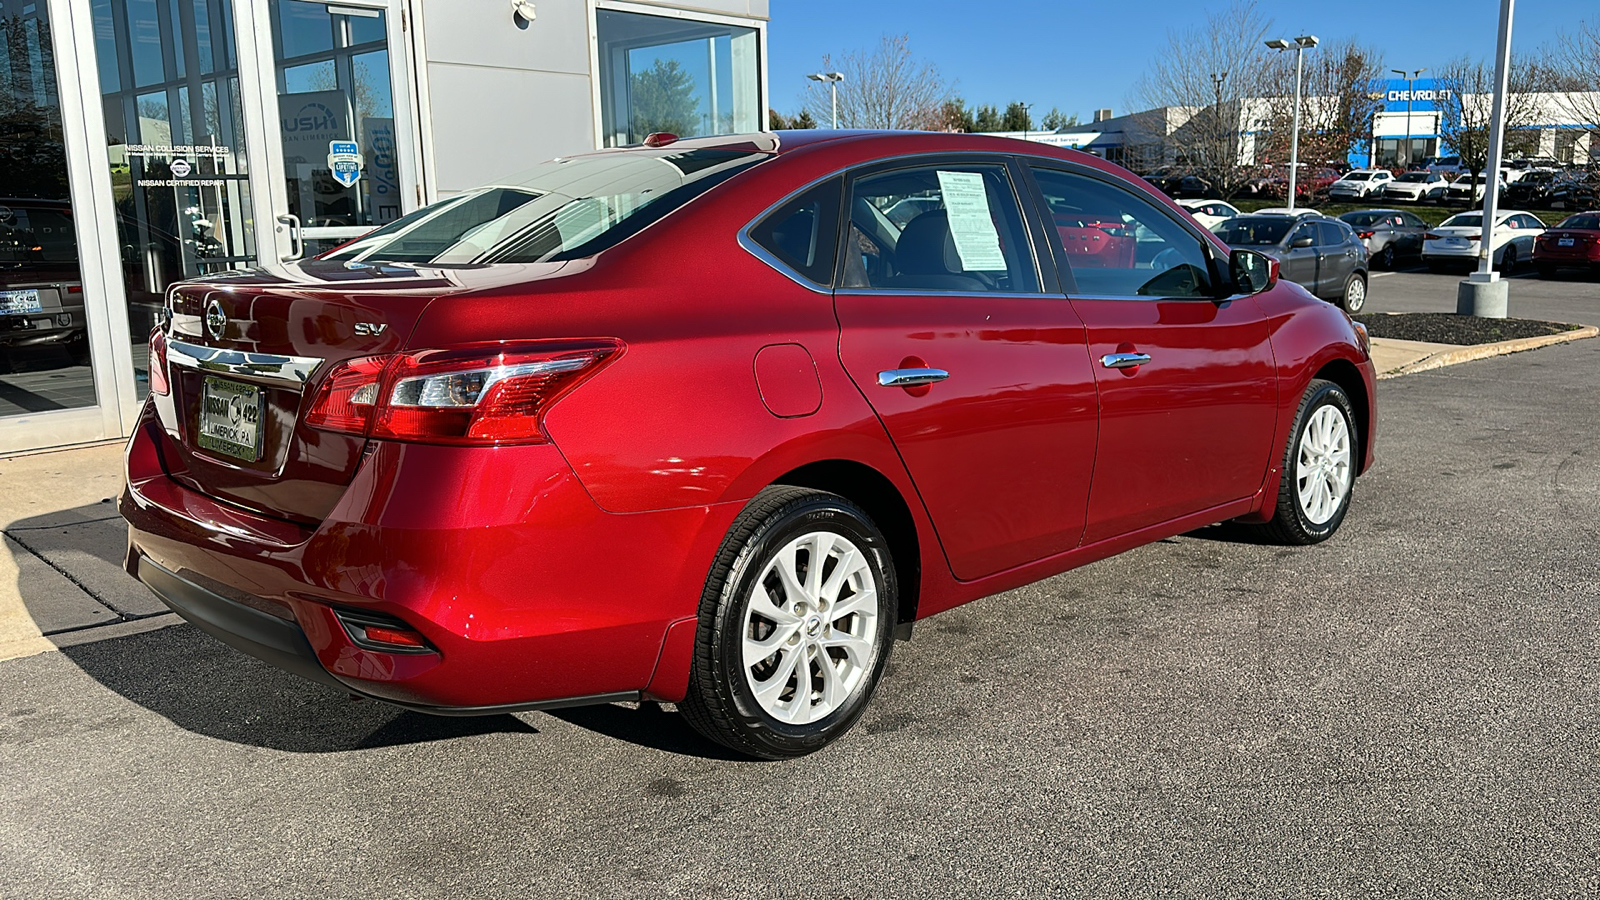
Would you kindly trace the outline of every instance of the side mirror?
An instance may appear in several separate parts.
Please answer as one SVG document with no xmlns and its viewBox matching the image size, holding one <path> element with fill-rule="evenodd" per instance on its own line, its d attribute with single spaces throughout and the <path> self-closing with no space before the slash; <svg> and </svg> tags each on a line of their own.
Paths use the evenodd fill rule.
<svg viewBox="0 0 1600 900">
<path fill-rule="evenodd" d="M 1256 294 L 1270 289 L 1279 279 L 1279 266 L 1278 261 L 1264 254 L 1255 251 L 1243 249 L 1235 249 L 1230 254 L 1230 268 L 1237 294 Z"/>
<path fill-rule="evenodd" d="M 1295 238 L 1290 245 L 1291 248 L 1303 248 L 1312 246 L 1313 242 L 1313 238 L 1308 235 Z"/>
</svg>

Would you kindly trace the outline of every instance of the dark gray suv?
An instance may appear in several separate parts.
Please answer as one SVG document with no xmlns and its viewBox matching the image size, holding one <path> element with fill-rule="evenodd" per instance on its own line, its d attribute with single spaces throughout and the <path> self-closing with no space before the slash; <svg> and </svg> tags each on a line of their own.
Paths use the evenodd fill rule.
<svg viewBox="0 0 1600 900">
<path fill-rule="evenodd" d="M 1352 314 L 1364 307 L 1367 291 L 1369 256 L 1366 247 L 1346 223 L 1318 214 L 1302 214 L 1295 217 L 1283 215 L 1244 215 L 1222 222 L 1213 231 L 1232 247 L 1259 251 L 1279 261 L 1281 278 L 1301 284 L 1316 296 L 1337 304 Z"/>
</svg>

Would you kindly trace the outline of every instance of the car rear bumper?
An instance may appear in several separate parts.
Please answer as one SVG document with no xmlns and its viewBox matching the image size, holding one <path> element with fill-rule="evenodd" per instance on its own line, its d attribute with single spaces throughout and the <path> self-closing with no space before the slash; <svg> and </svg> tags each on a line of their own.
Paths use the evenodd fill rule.
<svg viewBox="0 0 1600 900">
<path fill-rule="evenodd" d="M 652 683 L 669 626 L 694 619 L 711 554 L 737 510 L 718 506 L 622 515 L 599 510 L 552 445 L 474 449 L 376 443 L 333 513 L 315 528 L 286 522 L 208 497 L 169 478 L 161 464 L 156 425 L 147 410 L 127 450 L 128 481 L 120 507 L 130 526 L 127 568 L 184 618 L 239 650 L 310 680 L 416 710 L 439 714 L 478 714 L 650 696 L 678 700 Z M 364 614 L 397 619 L 427 640 L 429 652 L 384 652 L 356 644 L 349 617 Z"/>
</svg>

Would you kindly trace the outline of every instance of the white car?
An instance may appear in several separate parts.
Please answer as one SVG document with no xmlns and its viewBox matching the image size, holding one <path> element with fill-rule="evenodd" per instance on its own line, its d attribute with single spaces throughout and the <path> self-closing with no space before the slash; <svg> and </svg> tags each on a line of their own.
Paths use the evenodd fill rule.
<svg viewBox="0 0 1600 900">
<path fill-rule="evenodd" d="M 1386 200 L 1419 203 L 1425 201 L 1436 201 L 1443 198 L 1449 182 L 1444 175 L 1434 172 L 1416 171 L 1403 173 L 1386 184 L 1382 195 Z"/>
<path fill-rule="evenodd" d="M 1447 188 L 1445 194 L 1445 200 L 1459 202 L 1467 201 L 1470 193 L 1470 201 L 1475 203 L 1483 199 L 1487 180 L 1485 176 L 1478 176 L 1476 185 L 1473 184 L 1474 176 L 1470 173 L 1465 173 L 1456 178 Z M 1505 170 L 1502 170 L 1497 189 L 1502 194 L 1508 182 Z"/>
<path fill-rule="evenodd" d="M 1433 272 L 1441 271 L 1452 264 L 1473 266 L 1477 264 L 1483 224 L 1482 211 L 1468 211 L 1450 217 L 1439 226 L 1430 228 L 1424 236 L 1422 259 Z M 1531 213 L 1511 210 L 1497 212 L 1490 249 L 1494 266 L 1507 273 L 1512 272 L 1520 262 L 1531 260 L 1535 238 L 1545 230 L 1545 224 Z"/>
<path fill-rule="evenodd" d="M 1384 188 L 1395 178 L 1388 169 L 1358 169 L 1347 173 L 1329 186 L 1329 198 L 1350 199 L 1362 199 L 1371 196 L 1382 197 Z"/>
<path fill-rule="evenodd" d="M 1240 215 L 1240 211 L 1230 204 L 1219 200 L 1185 199 L 1175 201 L 1181 207 L 1187 211 L 1200 225 L 1208 230 L 1228 219 Z"/>
</svg>

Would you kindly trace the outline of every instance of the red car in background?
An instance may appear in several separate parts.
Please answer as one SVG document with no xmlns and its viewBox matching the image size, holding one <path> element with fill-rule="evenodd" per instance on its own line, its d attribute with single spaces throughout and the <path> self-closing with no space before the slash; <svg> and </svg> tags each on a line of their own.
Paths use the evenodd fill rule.
<svg viewBox="0 0 1600 900">
<path fill-rule="evenodd" d="M 1556 225 L 1540 234 L 1534 241 L 1533 261 L 1540 278 L 1551 278 L 1562 268 L 1580 268 L 1592 273 L 1600 272 L 1600 211 L 1589 211 L 1569 216 Z"/>
<path fill-rule="evenodd" d="M 1314 544 L 1337 531 L 1374 450 L 1374 372 L 1364 332 L 1338 309 L 1281 280 L 1266 256 L 1229 249 L 1135 175 L 1084 153 L 976 135 L 807 131 L 684 140 L 654 134 L 643 146 L 556 159 L 522 175 L 433 204 L 314 260 L 177 285 L 168 323 L 152 335 L 152 392 L 127 451 L 128 568 L 189 621 L 246 652 L 325 684 L 428 713 L 469 714 L 641 699 L 672 702 L 707 736 L 758 758 L 807 754 L 841 735 L 860 715 L 898 638 L 925 616 L 1199 526 L 1237 519 L 1284 543 Z"/>
</svg>

